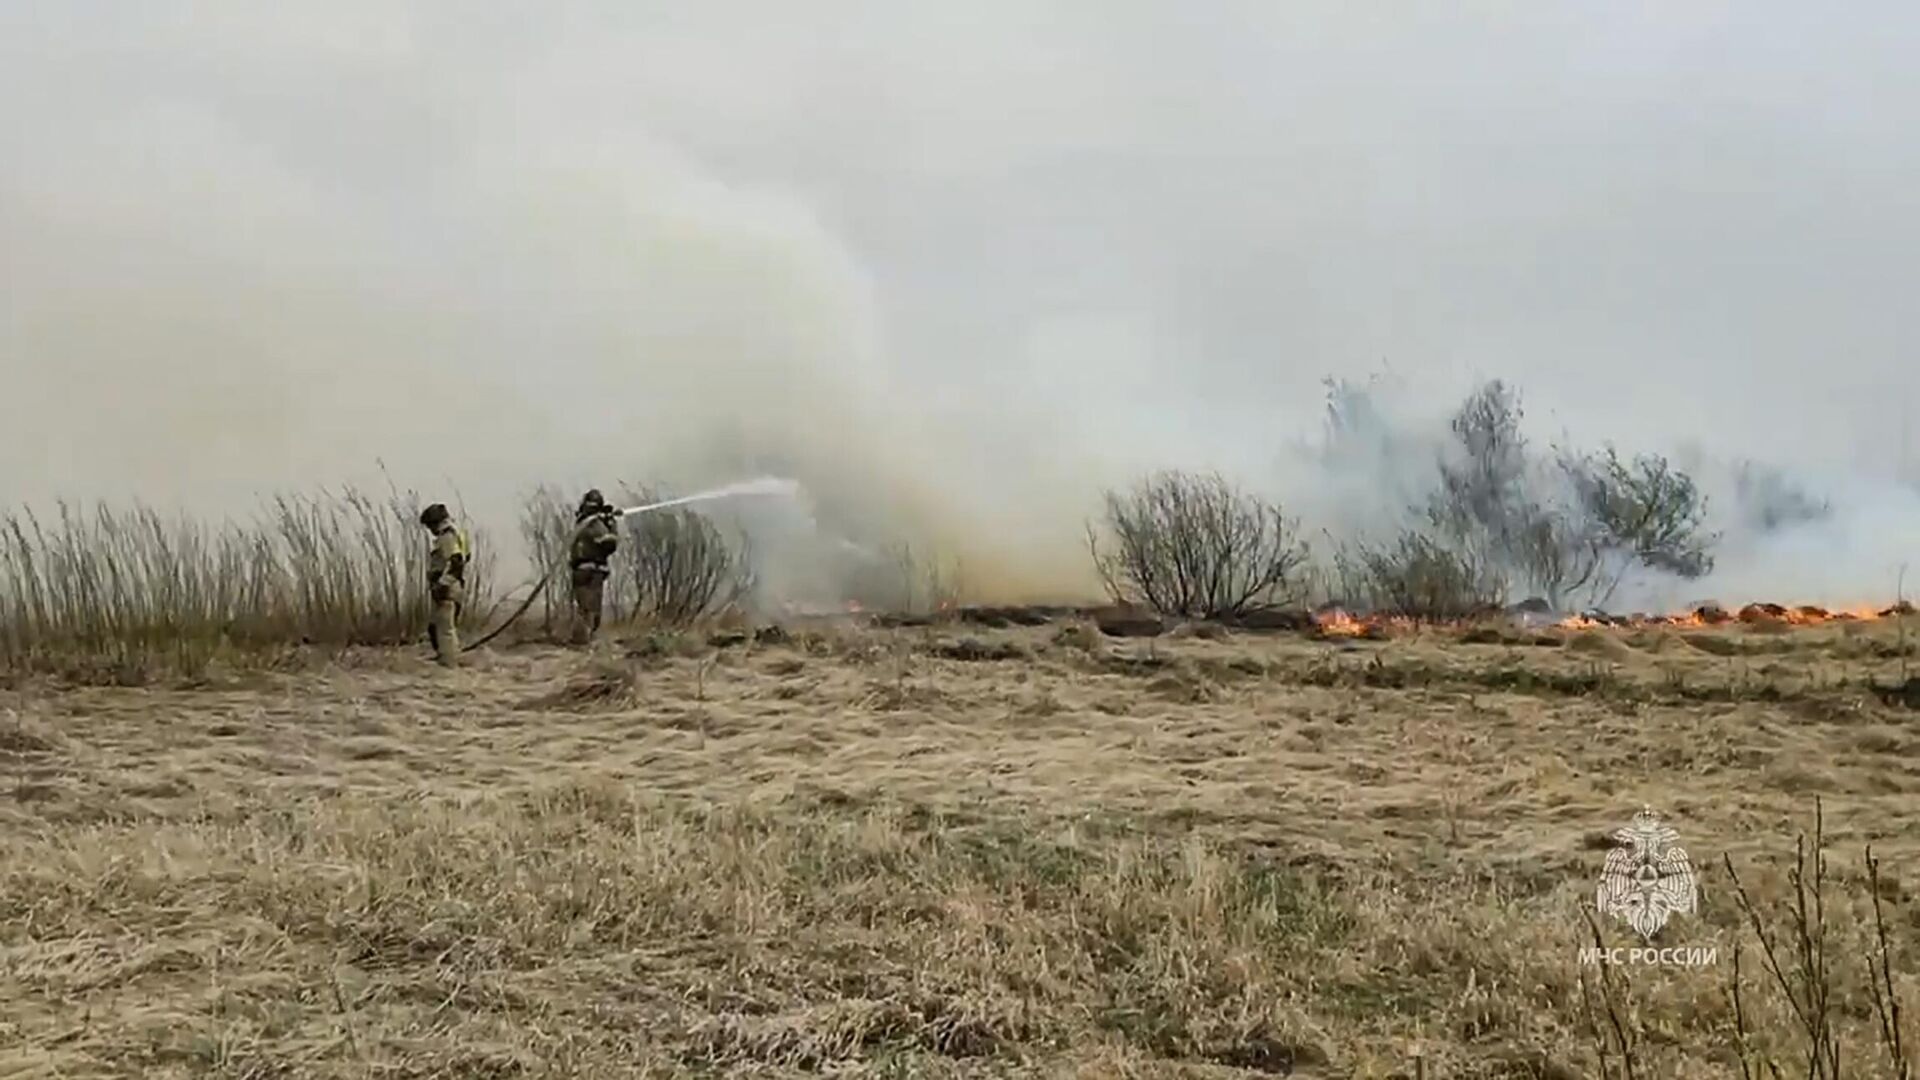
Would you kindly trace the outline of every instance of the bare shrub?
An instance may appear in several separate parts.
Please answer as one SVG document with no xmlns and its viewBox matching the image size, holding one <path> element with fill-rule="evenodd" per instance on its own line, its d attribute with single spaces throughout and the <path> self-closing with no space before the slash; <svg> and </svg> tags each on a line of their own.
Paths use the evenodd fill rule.
<svg viewBox="0 0 1920 1080">
<path fill-rule="evenodd" d="M 1543 506 L 1516 539 L 1516 579 L 1524 583 L 1530 593 L 1547 600 L 1556 610 L 1566 607 L 1573 597 L 1585 595 L 1585 607 L 1603 606 L 1624 575 L 1626 567 L 1617 560 L 1610 564 L 1605 558 L 1607 547 L 1599 541 L 1591 523 L 1577 510 Z M 1620 573 L 1610 577 L 1603 574 L 1610 566 L 1619 567 Z"/>
<path fill-rule="evenodd" d="M 1456 443 L 1439 464 L 1440 483 L 1424 507 L 1427 543 L 1446 549 L 1453 562 L 1476 568 L 1480 582 L 1502 598 L 1510 598 L 1517 585 L 1559 607 L 1583 594 L 1589 607 L 1604 604 L 1633 570 L 1646 569 L 1695 579 L 1714 566 L 1710 550 L 1719 537 L 1704 530 L 1706 499 L 1690 476 L 1659 455 L 1640 455 L 1627 462 L 1610 446 L 1599 454 L 1559 451 L 1551 467 L 1536 459 L 1520 429 L 1524 413 L 1518 392 L 1498 379 L 1479 386 L 1461 405 L 1450 424 Z"/>
<path fill-rule="evenodd" d="M 683 626 L 719 613 L 740 601 L 752 587 L 750 552 L 744 535 L 731 544 L 716 524 L 690 507 L 657 510 L 620 519 L 621 542 L 612 560 L 604 598 L 606 621 L 610 624 L 647 623 Z M 575 531 L 576 500 L 552 485 L 540 485 L 522 503 L 519 532 L 536 572 L 549 582 L 541 595 L 542 631 L 550 636 L 568 626 L 573 616 L 568 571 Z M 667 497 L 653 488 L 621 483 L 617 503 L 630 508 L 662 501 Z"/>
<path fill-rule="evenodd" d="M 128 681 L 165 671 L 199 674 L 222 653 L 237 656 L 302 645 L 338 647 L 401 644 L 424 635 L 426 543 L 417 523 L 417 497 L 396 493 L 384 503 L 350 488 L 337 494 L 276 497 L 253 521 L 209 524 L 140 505 L 121 510 L 103 504 L 84 512 L 63 503 L 50 523 L 26 509 L 0 514 L 0 663 L 13 670 L 48 670 Z M 469 571 L 469 600 L 462 619 L 477 622 L 489 592 L 490 561 L 481 537 L 475 537 L 478 558 Z"/>
<path fill-rule="evenodd" d="M 1439 462 L 1440 488 L 1428 510 L 1433 524 L 1464 540 L 1479 541 L 1491 558 L 1510 558 L 1539 510 L 1528 489 L 1528 463 L 1526 441 L 1519 428 L 1523 413 L 1518 393 L 1498 379 L 1478 387 L 1461 405 L 1450 423 L 1461 452 L 1457 458 Z"/>
<path fill-rule="evenodd" d="M 1828 519 L 1832 512 L 1831 500 L 1815 497 L 1804 488 L 1790 480 L 1779 468 L 1743 460 L 1734 468 L 1735 500 L 1745 524 L 1763 533 Z"/>
<path fill-rule="evenodd" d="M 848 596 L 864 607 L 888 612 L 919 615 L 946 610 L 957 604 L 962 592 L 960 566 L 956 560 L 943 558 L 935 551 L 916 547 L 906 540 L 884 545 L 878 557 L 866 562 L 848 576 L 845 587 Z"/>
<path fill-rule="evenodd" d="M 1495 379 L 1474 390 L 1457 410 L 1450 424 L 1456 443 L 1438 462 L 1440 483 L 1425 505 L 1426 545 L 1445 550 L 1451 562 L 1473 570 L 1472 595 L 1487 591 L 1497 598 L 1507 598 L 1515 584 L 1544 595 L 1557 606 L 1561 595 L 1576 587 L 1592 573 L 1584 548 L 1567 529 L 1567 519 L 1539 494 L 1538 471 L 1519 426 L 1524 416 L 1518 391 Z"/>
<path fill-rule="evenodd" d="M 1357 459 L 1374 461 L 1391 458 L 1404 448 L 1404 441 L 1376 402 L 1375 397 L 1379 377 L 1375 376 L 1362 385 L 1346 379 L 1329 377 L 1322 380 L 1325 393 L 1324 441 L 1320 453 L 1321 460 L 1328 463 Z"/>
<path fill-rule="evenodd" d="M 623 519 L 626 535 L 615 557 L 608 591 L 622 618 L 679 626 L 718 614 L 739 602 L 752 588 L 753 578 L 747 539 L 743 535 L 732 545 L 711 520 L 689 508 L 670 508 Z M 622 486 L 627 505 L 643 505 L 664 499 L 655 490 Z"/>
<path fill-rule="evenodd" d="M 1390 548 L 1356 544 L 1336 555 L 1336 566 L 1345 599 L 1373 612 L 1419 618 L 1440 619 L 1463 617 L 1498 604 L 1502 597 L 1497 582 L 1462 552 L 1417 531 L 1407 531 Z"/>
<path fill-rule="evenodd" d="M 1105 523 L 1115 548 L 1105 552 L 1090 525 L 1089 546 L 1106 589 L 1117 603 L 1146 605 L 1163 614 L 1188 618 L 1217 618 L 1242 615 L 1297 599 L 1308 548 L 1296 539 L 1297 523 L 1286 518 L 1279 506 L 1238 490 L 1219 476 L 1164 472 L 1145 479 L 1127 492 L 1107 492 Z"/>
</svg>

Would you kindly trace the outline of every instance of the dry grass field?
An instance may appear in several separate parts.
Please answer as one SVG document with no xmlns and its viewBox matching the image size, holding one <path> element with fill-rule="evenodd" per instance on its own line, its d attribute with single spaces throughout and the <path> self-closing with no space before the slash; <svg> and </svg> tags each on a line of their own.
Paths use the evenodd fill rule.
<svg viewBox="0 0 1920 1080">
<path fill-rule="evenodd" d="M 1073 620 L 1028 627 L 808 625 L 762 641 L 650 636 L 573 652 L 542 646 L 476 652 L 463 670 L 435 670 L 417 650 L 365 650 L 280 670 L 137 688 L 63 687 L 34 675 L 0 690 L 0 1077 L 167 1076 L 1582 1077 L 1737 1076 L 1737 1029 L 1799 1076 L 1806 1028 L 1786 993 L 1830 1016 L 1841 1077 L 1892 1076 L 1873 989 L 1891 983 L 1911 1028 L 1920 993 L 1920 711 L 1867 690 L 1900 677 L 1905 636 L 1890 620 L 1800 629 L 1420 633 L 1379 641 L 1184 630 L 1154 639 L 1114 639 Z M 1646 804 L 1670 820 L 1700 875 L 1702 911 L 1673 918 L 1660 943 L 1719 948 L 1712 966 L 1581 966 L 1607 836 Z M 1788 869 L 1820 799 L 1828 850 L 1825 960 L 1810 994 L 1795 968 Z M 1723 856 L 1755 900 L 1784 970 L 1769 974 Z M 1891 960 L 1882 966 L 1861 854 L 1875 846 Z M 1731 994 L 1739 945 L 1740 1024 Z M 1609 942 L 1638 940 L 1610 921 Z"/>
</svg>

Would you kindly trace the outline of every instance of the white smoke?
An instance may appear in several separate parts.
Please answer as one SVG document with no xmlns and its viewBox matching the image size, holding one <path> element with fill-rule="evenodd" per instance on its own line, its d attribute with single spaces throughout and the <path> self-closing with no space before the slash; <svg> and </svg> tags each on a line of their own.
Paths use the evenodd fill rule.
<svg viewBox="0 0 1920 1080">
<path fill-rule="evenodd" d="M 1890 3 L 1855 21 L 1774 0 L 1705 15 L 1662 6 L 1532 8 L 1492 22 L 1455 9 L 1384 21 L 1340 3 L 1226 4 L 1230 17 L 1193 21 L 1174 6 L 995 0 L 949 9 L 853 0 L 833 12 L 763 0 L 664 9 L 581 0 L 529 7 L 301 0 L 223 9 L 159 0 L 145 4 L 0 4 L 0 501 L 143 497 L 218 514 L 273 490 L 395 480 L 466 508 L 502 545 L 532 484 L 666 483 L 681 493 L 764 473 L 800 479 L 812 508 L 756 525 L 768 575 L 812 596 L 848 577 L 843 540 L 885 554 L 906 543 L 956 562 L 981 597 L 1047 599 L 1092 588 L 1082 525 L 1104 489 L 1159 467 L 1215 468 L 1290 503 L 1310 532 L 1389 534 L 1432 467 L 1426 448 L 1478 373 L 1504 376 L 1526 391 L 1535 436 L 1566 425 L 1579 445 L 1655 451 L 1695 434 L 1721 457 L 1768 456 L 1818 476 L 1837 501 L 1827 525 L 1754 539 L 1730 529 L 1712 589 L 1782 572 L 1814 602 L 1881 590 L 1913 504 L 1855 462 L 1894 454 L 1896 418 L 1917 387 L 1898 281 L 1916 243 L 1906 188 L 1916 101 L 1901 34 L 1920 14 Z M 1404 378 L 1400 442 L 1318 462 L 1290 452 L 1320 424 L 1320 375 L 1356 377 L 1384 355 Z"/>
<path fill-rule="evenodd" d="M 1674 612 L 1711 600 L 1733 608 L 1751 602 L 1818 605 L 1847 610 L 1886 605 L 1902 587 L 1902 571 L 1916 560 L 1915 538 L 1920 536 L 1920 486 L 1890 473 L 1801 466 L 1758 458 L 1729 459 L 1711 454 L 1689 437 L 1614 446 L 1625 460 L 1644 454 L 1662 455 L 1694 480 L 1706 501 L 1701 533 L 1712 535 L 1713 569 L 1699 578 L 1685 578 L 1641 566 L 1632 567 L 1607 603 L 1614 611 Z M 1474 383 L 1463 383 L 1454 399 L 1414 395 L 1389 372 L 1361 380 L 1328 380 L 1329 424 L 1316 438 L 1296 441 L 1280 484 L 1272 489 L 1334 548 L 1356 541 L 1378 543 L 1406 530 L 1425 529 L 1424 509 L 1440 485 L 1439 463 L 1455 448 L 1447 422 Z M 1564 432 L 1554 437 L 1529 411 L 1521 427 L 1537 469 L 1533 497 L 1564 503 L 1572 494 L 1556 482 L 1553 455 L 1601 450 Z"/>
<path fill-rule="evenodd" d="M 1821 515 L 1782 514 L 1777 492 L 1741 490 L 1723 469 L 1709 472 L 1709 527 L 1722 533 L 1712 573 L 1697 581 L 1677 581 L 1646 574 L 1614 607 L 1670 612 L 1704 598 L 1732 606 L 1751 602 L 1812 603 L 1840 610 L 1887 606 L 1900 588 L 1903 567 L 1913 560 L 1920 531 L 1920 492 L 1890 477 L 1822 471 L 1789 476 L 1799 489 L 1828 504 Z"/>
</svg>

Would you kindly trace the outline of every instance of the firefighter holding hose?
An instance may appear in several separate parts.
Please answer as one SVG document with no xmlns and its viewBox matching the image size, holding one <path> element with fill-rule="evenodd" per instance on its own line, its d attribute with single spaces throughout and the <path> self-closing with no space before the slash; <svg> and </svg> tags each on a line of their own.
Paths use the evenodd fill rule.
<svg viewBox="0 0 1920 1080">
<path fill-rule="evenodd" d="M 449 667 L 457 665 L 460 653 L 457 626 L 465 598 L 466 573 L 471 554 L 466 535 L 455 525 L 446 504 L 436 503 L 427 507 L 420 516 L 420 523 L 433 535 L 428 555 L 428 586 L 430 605 L 429 636 L 438 664 Z"/>
<path fill-rule="evenodd" d="M 576 613 L 574 640 L 579 645 L 589 644 L 598 631 L 602 620 L 605 583 L 611 572 L 610 562 L 619 546 L 618 525 L 619 511 L 608 505 L 601 492 L 594 488 L 586 493 L 577 510 L 569 560 Z"/>
</svg>

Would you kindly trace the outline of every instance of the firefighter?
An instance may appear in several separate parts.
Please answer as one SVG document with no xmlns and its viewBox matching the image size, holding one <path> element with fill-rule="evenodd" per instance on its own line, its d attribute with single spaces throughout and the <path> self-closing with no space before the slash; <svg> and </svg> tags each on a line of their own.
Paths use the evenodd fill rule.
<svg viewBox="0 0 1920 1080">
<path fill-rule="evenodd" d="M 466 575 L 471 553 L 466 534 L 454 524 L 450 513 L 444 504 L 436 503 L 422 511 L 419 521 L 433 535 L 429 550 L 427 576 L 430 605 L 429 636 L 437 662 L 443 666 L 456 666 L 460 654 L 457 625 L 464 603 L 466 588 Z"/>
<path fill-rule="evenodd" d="M 601 492 L 595 488 L 586 493 L 577 508 L 569 561 L 576 614 L 574 634 L 575 644 L 589 644 L 599 630 L 602 620 L 605 583 L 611 572 L 610 562 L 618 548 L 618 511 L 608 505 Z"/>
</svg>

